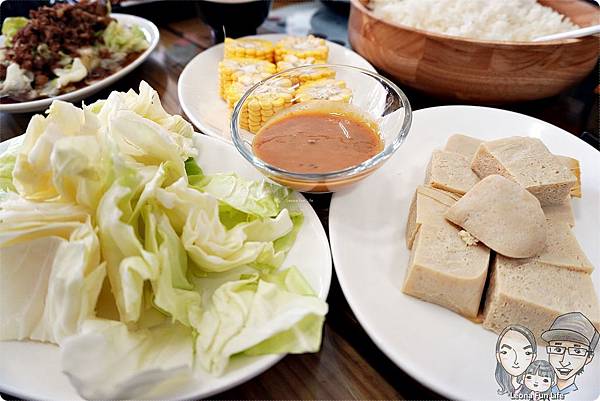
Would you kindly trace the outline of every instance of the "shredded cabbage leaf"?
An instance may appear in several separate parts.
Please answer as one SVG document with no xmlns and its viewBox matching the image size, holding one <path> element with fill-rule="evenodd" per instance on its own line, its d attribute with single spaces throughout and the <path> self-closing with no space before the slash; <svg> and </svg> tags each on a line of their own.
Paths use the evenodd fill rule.
<svg viewBox="0 0 600 401">
<path fill-rule="evenodd" d="M 64 68 L 53 69 L 54 73 L 57 77 L 55 81 L 53 82 L 57 88 L 61 88 L 67 86 L 68 84 L 78 82 L 84 79 L 88 75 L 88 70 L 80 58 L 78 57 L 73 60 L 72 64 Z"/>
<path fill-rule="evenodd" d="M 130 27 L 116 21 L 112 21 L 105 30 L 102 35 L 105 45 L 113 52 L 120 52 L 124 53 L 139 52 L 147 49 L 149 45 L 142 30 L 136 24 Z"/>
<path fill-rule="evenodd" d="M 5 39 L 6 46 L 10 47 L 13 38 L 17 33 L 19 31 L 25 27 L 29 23 L 29 19 L 22 17 L 8 17 L 3 21 L 1 32 Z"/>
<path fill-rule="evenodd" d="M 92 399 L 165 397 L 170 387 L 194 378 L 197 369 L 221 376 L 234 356 L 318 352 L 327 304 L 317 296 L 297 268 L 284 266 L 286 255 L 292 247 L 304 217 L 292 202 L 292 192 L 275 184 L 247 180 L 231 172 L 206 175 L 192 141 L 193 129 L 183 118 L 166 113 L 156 92 L 143 81 L 138 92 L 114 92 L 106 99 L 81 108 L 57 100 L 44 115 L 33 116 L 21 143 L 0 156 L 0 340 L 35 340 L 57 344 L 61 349 L 62 369 L 81 396 Z"/>
<path fill-rule="evenodd" d="M 29 73 L 25 70 L 20 68 L 19 65 L 13 62 L 7 67 L 5 80 L 2 82 L 0 82 L 0 95 L 5 95 L 13 93 L 22 93 L 31 90 L 31 83 L 33 80 L 33 74 Z"/>
</svg>

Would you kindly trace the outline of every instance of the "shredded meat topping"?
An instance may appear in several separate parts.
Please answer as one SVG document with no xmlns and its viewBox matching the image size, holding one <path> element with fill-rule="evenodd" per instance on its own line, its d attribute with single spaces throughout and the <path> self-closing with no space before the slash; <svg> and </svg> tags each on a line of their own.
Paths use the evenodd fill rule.
<svg viewBox="0 0 600 401">
<path fill-rule="evenodd" d="M 64 55 L 77 57 L 80 48 L 93 45 L 102 41 L 102 37 L 98 33 L 106 28 L 112 20 L 108 15 L 108 8 L 105 1 L 97 1 L 84 0 L 75 4 L 62 3 L 51 6 L 44 6 L 30 12 L 30 22 L 12 38 L 13 46 L 6 50 L 6 59 L 12 62 L 16 62 L 20 67 L 33 72 L 36 86 L 45 84 L 55 68 L 59 67 L 59 62 Z"/>
</svg>

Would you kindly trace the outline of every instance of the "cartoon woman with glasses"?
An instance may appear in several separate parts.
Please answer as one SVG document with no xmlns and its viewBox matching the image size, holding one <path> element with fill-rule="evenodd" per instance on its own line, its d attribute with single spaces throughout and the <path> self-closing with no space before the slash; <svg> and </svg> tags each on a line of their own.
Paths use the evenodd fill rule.
<svg viewBox="0 0 600 401">
<path fill-rule="evenodd" d="M 496 358 L 497 362 L 495 374 L 496 381 L 501 388 L 497 391 L 499 395 L 507 394 L 512 396 L 520 391 L 523 383 L 523 375 L 531 363 L 536 357 L 537 350 L 534 336 L 530 330 L 525 327 L 518 325 L 509 325 L 499 335 L 496 345 Z"/>
<path fill-rule="evenodd" d="M 528 396 L 528 399 L 535 400 L 550 399 L 552 391 L 552 386 L 556 385 L 557 378 L 554 369 L 550 363 L 544 360 L 536 360 L 530 364 L 525 372 L 522 387 L 520 393 Z"/>
</svg>

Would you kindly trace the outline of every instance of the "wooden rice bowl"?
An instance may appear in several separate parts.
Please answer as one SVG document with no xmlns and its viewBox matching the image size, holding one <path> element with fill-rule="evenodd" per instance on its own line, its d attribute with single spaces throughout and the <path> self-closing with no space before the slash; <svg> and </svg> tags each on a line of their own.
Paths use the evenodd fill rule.
<svg viewBox="0 0 600 401">
<path fill-rule="evenodd" d="M 437 97 L 477 103 L 496 104 L 540 99 L 558 94 L 586 77 L 595 66 L 600 52 L 600 40 L 597 36 L 540 43 L 528 42 L 495 42 L 460 38 L 421 30 L 386 22 L 377 18 L 366 6 L 369 0 L 351 0 L 351 10 L 349 22 L 349 37 L 352 47 L 376 67 L 385 72 L 401 83 Z M 600 23 L 600 11 L 595 7 L 581 0 L 538 0 L 543 5 L 550 6 L 582 27 Z"/>
</svg>

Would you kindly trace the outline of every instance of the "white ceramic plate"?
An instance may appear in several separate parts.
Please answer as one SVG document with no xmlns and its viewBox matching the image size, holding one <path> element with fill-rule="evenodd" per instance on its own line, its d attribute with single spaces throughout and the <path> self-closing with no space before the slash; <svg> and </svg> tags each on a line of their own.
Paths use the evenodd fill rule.
<svg viewBox="0 0 600 401">
<path fill-rule="evenodd" d="M 0 343 L 0 390 L 25 399 L 62 400 L 71 400 L 80 399 L 68 379 L 60 370 L 60 354 L 57 346 L 39 343 L 10 341 Z M 302 196 L 298 194 L 299 205 L 305 217 L 304 222 L 296 241 L 287 258 L 284 266 L 297 266 L 319 297 L 325 300 L 329 290 L 332 272 L 331 257 L 327 238 L 321 223 L 311 206 Z M 197 381 L 178 388 L 175 392 L 157 395 L 162 399 L 194 399 L 205 398 L 238 385 L 260 374 L 282 359 L 284 355 L 271 355 L 267 356 L 234 358 L 226 372 L 219 378 L 200 372 L 196 374 Z M 197 133 L 196 143 L 200 151 L 199 164 L 206 173 L 234 171 L 243 177 L 251 179 L 263 179 L 261 175 L 241 157 L 233 147 L 221 141 Z M 19 137 L 0 144 L 0 154 L 4 152 L 12 142 L 23 137 Z"/>
<path fill-rule="evenodd" d="M 159 31 L 155 24 L 148 20 L 137 16 L 125 14 L 114 13 L 110 15 L 119 22 L 129 26 L 134 25 L 138 25 L 143 32 L 149 43 L 149 48 L 144 51 L 141 55 L 130 64 L 113 74 L 90 85 L 74 91 L 54 97 L 18 103 L 0 104 L 0 112 L 17 113 L 22 113 L 40 111 L 44 110 L 50 105 L 53 100 L 62 100 L 70 102 L 77 102 L 95 93 L 119 80 L 136 68 L 147 59 L 159 42 Z"/>
<path fill-rule="evenodd" d="M 220 98 L 218 90 L 218 64 L 223 58 L 223 44 L 219 44 L 208 49 L 198 55 L 188 63 L 179 77 L 178 86 L 178 95 L 181 106 L 187 117 L 199 130 L 208 135 L 222 139 L 230 143 L 231 139 L 229 126 L 230 118 L 230 112 L 226 102 Z M 373 66 L 358 54 L 349 49 L 335 43 L 328 42 L 329 50 L 329 64 L 343 64 L 362 68 L 375 72 Z M 288 35 L 280 34 L 265 34 L 261 35 L 251 36 L 275 42 Z"/>
<path fill-rule="evenodd" d="M 574 231 L 581 245 L 596 268 L 593 276 L 596 292 L 600 292 L 600 177 L 600 153 L 571 134 L 545 122 L 516 113 L 490 108 L 462 106 L 445 106 L 416 111 L 410 133 L 406 141 L 392 158 L 378 171 L 351 189 L 334 194 L 330 209 L 329 228 L 332 253 L 338 279 L 351 308 L 369 335 L 382 351 L 402 369 L 426 386 L 451 399 L 509 399 L 496 394 L 498 387 L 494 379 L 496 334 L 448 310 L 405 295 L 400 291 L 409 257 L 405 244 L 405 228 L 410 201 L 417 185 L 423 182 L 426 166 L 434 149 L 443 147 L 450 134 L 461 133 L 488 140 L 513 135 L 537 137 L 544 142 L 551 152 L 576 158 L 581 162 L 583 198 L 573 200 L 576 223 Z M 597 355 L 576 382 L 579 390 L 566 396 L 567 400 L 593 400 L 600 396 L 600 359 Z M 546 352 L 540 348 L 537 358 L 545 358 Z"/>
</svg>

